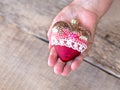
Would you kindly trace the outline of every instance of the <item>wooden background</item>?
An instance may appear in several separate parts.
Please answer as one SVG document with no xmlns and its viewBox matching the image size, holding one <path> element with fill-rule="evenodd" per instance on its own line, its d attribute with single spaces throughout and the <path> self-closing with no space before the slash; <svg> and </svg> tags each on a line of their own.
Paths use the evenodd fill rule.
<svg viewBox="0 0 120 90">
<path fill-rule="evenodd" d="M 55 75 L 52 68 L 48 67 L 47 62 L 49 51 L 47 47 L 47 43 L 35 37 L 43 38 L 41 39 L 47 40 L 46 35 L 48 29 L 53 19 L 58 12 L 66 5 L 72 1 L 68 0 L 18 0 L 0 0 L 0 90 L 119 90 L 120 88 L 120 79 L 119 81 L 120 75 L 120 10 L 119 12 L 120 6 L 120 0 L 115 0 L 110 9 L 107 13 L 101 20 L 97 28 L 96 33 L 95 41 L 93 47 L 84 61 L 78 69 L 70 74 L 68 77 L 64 77 Z"/>
</svg>

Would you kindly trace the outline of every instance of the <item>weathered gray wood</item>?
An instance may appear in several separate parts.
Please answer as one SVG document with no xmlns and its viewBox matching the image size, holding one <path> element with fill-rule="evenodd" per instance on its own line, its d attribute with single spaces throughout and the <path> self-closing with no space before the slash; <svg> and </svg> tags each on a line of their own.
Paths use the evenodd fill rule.
<svg viewBox="0 0 120 90">
<path fill-rule="evenodd" d="M 103 66 L 109 70 L 111 70 L 115 73 L 120 77 L 120 9 L 119 11 L 120 6 L 119 3 L 120 5 L 120 0 L 114 0 L 114 2 L 111 7 L 110 9 L 102 19 L 99 23 L 96 34 L 95 41 L 95 42 L 91 51 L 90 53 L 89 51 L 89 55 L 94 61 L 94 63 L 99 63 L 97 64 L 101 63 L 102 65 Z"/>
<path fill-rule="evenodd" d="M 71 0 L 18 0 L 1 0 L 0 3 L 0 21 L 1 23 L 12 24 L 16 25 L 19 29 L 27 32 L 30 31 L 41 37 L 42 37 L 46 38 L 46 34 L 50 25 L 52 21 L 52 20 L 63 7 L 70 3 Z M 120 10 L 119 12 L 120 4 L 120 0 L 114 0 L 114 2 L 109 11 L 103 18 L 100 22 L 97 29 L 95 41 L 92 49 L 89 53 L 89 57 L 92 58 L 93 61 L 89 61 L 96 65 L 101 64 L 101 66 L 107 70 L 109 70 L 111 71 L 118 76 L 120 75 L 120 54 L 119 56 L 120 50 Z"/>
<path fill-rule="evenodd" d="M 5 25 L 7 24 L 0 24 L 0 72 L 0 90 L 119 90 L 120 88 L 120 80 L 108 74 L 89 64 L 85 62 L 83 62 L 79 68 L 75 71 L 71 73 L 68 77 L 64 77 L 57 75 L 54 74 L 52 68 L 48 67 L 47 63 L 48 53 L 49 53 L 48 48 L 46 43 L 24 32 L 23 32 L 13 24 Z"/>
</svg>

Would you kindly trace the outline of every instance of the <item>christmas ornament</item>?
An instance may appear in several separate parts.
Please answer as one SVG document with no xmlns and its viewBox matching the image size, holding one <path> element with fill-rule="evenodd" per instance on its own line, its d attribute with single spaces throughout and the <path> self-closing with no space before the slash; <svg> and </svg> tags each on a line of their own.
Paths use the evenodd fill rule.
<svg viewBox="0 0 120 90">
<path fill-rule="evenodd" d="M 73 59 L 78 56 L 82 54 L 87 48 L 89 44 L 91 34 L 89 30 L 84 29 L 80 24 L 77 19 L 73 19 L 73 20 L 70 21 L 72 22 L 59 21 L 55 23 L 52 29 L 51 42 L 51 43 L 55 48 L 59 58 L 63 61 L 66 62 Z"/>
</svg>

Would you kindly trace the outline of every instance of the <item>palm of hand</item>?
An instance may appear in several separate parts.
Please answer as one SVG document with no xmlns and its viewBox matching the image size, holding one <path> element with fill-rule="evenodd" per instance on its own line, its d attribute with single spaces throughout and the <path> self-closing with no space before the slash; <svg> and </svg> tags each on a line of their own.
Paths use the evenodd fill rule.
<svg viewBox="0 0 120 90">
<path fill-rule="evenodd" d="M 97 21 L 96 14 L 84 9 L 85 8 L 83 8 L 79 6 L 79 7 L 73 4 L 71 4 L 69 5 L 62 10 L 55 18 L 56 19 L 54 19 L 49 31 L 48 32 L 48 38 L 50 41 L 51 33 L 51 29 L 55 22 L 56 23 L 58 21 L 70 21 L 75 18 L 77 17 L 80 21 L 81 25 L 88 28 L 90 30 L 92 37 L 92 41 L 93 39 L 95 30 L 93 29 L 95 29 L 96 21 Z M 48 65 L 54 67 L 54 71 L 56 74 L 60 74 L 64 76 L 68 75 L 71 71 L 77 69 L 82 61 L 83 61 L 83 59 L 87 54 L 91 46 L 91 44 L 88 48 L 83 54 L 77 57 L 73 60 L 70 61 L 66 63 L 62 62 L 57 56 L 57 54 L 54 47 L 51 46 L 49 42 L 50 52 L 48 60 Z"/>
</svg>

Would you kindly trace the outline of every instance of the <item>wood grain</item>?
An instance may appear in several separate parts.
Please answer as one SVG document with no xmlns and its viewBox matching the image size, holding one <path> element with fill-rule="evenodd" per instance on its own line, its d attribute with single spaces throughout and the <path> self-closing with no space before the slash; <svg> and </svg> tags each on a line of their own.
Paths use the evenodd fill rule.
<svg viewBox="0 0 120 90">
<path fill-rule="evenodd" d="M 33 33 L 42 37 L 46 38 L 46 34 L 51 23 L 56 14 L 65 6 L 70 3 L 71 0 L 58 0 L 60 1 L 52 0 L 19 0 L 21 1 L 13 0 L 3 0 L 5 1 L 0 1 L 0 21 L 2 24 L 5 23 L 7 25 L 11 24 L 15 26 L 21 30 L 27 32 L 33 32 Z M 120 76 L 120 55 L 119 57 L 120 49 L 120 29 L 119 31 L 120 25 L 120 17 L 119 19 L 120 14 L 119 10 L 120 6 L 119 7 L 120 1 L 118 0 L 116 0 L 113 4 L 110 10 L 104 17 L 100 22 L 97 29 L 97 32 L 94 44 L 92 49 L 89 53 L 89 58 L 92 58 L 92 61 L 89 61 L 96 65 L 102 64 L 100 66 L 107 70 L 108 71 L 112 72 L 115 75 Z"/>
<path fill-rule="evenodd" d="M 60 10 L 72 1 L 72 0 L 30 0 L 18 0 L 20 1 L 12 0 L 4 0 L 0 1 L 0 24 L 4 24 L 9 25 L 9 24 L 18 28 L 18 30 L 24 31 L 27 32 L 32 32 L 37 35 L 46 39 L 46 34 L 51 23 L 53 18 L 55 17 Z M 120 50 L 120 10 L 119 12 L 120 4 L 120 0 L 115 0 L 113 4 L 108 12 L 102 19 L 99 23 L 98 27 L 97 28 L 95 40 L 93 47 L 89 53 L 88 58 L 92 58 L 88 60 L 91 62 L 95 65 L 99 66 L 108 71 L 119 77 L 120 77 L 120 54 L 119 56 Z"/>
<path fill-rule="evenodd" d="M 111 70 L 115 73 L 120 75 L 120 10 L 119 12 L 120 5 L 119 7 L 120 2 L 119 0 L 115 0 L 110 9 L 106 14 L 101 20 L 98 25 L 98 26 L 97 30 L 94 44 L 92 49 L 89 55 L 92 59 L 93 57 L 94 62 L 99 64 L 100 63 L 105 67 L 109 69 L 107 70 Z"/>
<path fill-rule="evenodd" d="M 16 26 L 20 30 L 27 32 L 31 32 L 40 37 L 47 39 L 46 36 L 46 34 L 53 19 L 61 9 L 71 2 L 71 0 L 29 0 L 18 0 L 20 1 L 14 0 L 3 0 L 1 1 L 0 2 L 0 21 L 3 25 L 4 22 L 6 25 L 12 24 Z M 89 57 L 92 63 L 96 65 L 99 65 L 108 71 L 109 71 L 118 76 L 119 78 L 120 76 L 120 34 L 120 10 L 119 12 L 120 4 L 120 0 L 115 0 L 113 4 L 108 12 L 102 19 L 99 23 L 98 28 L 97 26 L 95 41 L 92 49 L 89 53 Z"/>
<path fill-rule="evenodd" d="M 53 69 L 49 67 L 48 67 L 47 63 L 48 53 L 49 53 L 48 48 L 46 43 L 26 33 L 21 31 L 16 25 L 12 24 L 7 24 L 9 25 L 4 24 L 0 24 L 0 72 L 0 90 L 119 90 L 120 88 L 120 80 L 112 76 L 93 66 L 85 62 L 83 62 L 79 68 L 75 71 L 70 74 L 69 76 L 65 77 L 60 76 L 53 73 Z"/>
</svg>

